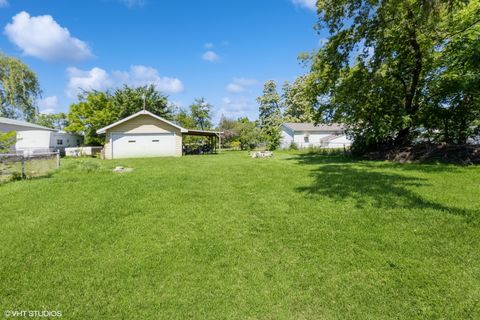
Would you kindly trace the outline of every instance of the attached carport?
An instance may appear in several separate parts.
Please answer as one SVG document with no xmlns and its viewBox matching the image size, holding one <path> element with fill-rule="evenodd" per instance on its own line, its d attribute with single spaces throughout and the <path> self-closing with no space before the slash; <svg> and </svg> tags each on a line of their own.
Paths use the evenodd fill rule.
<svg viewBox="0 0 480 320">
<path fill-rule="evenodd" d="M 217 153 L 221 146 L 221 138 L 222 132 L 218 131 L 199 130 L 193 129 L 188 129 L 188 131 L 183 133 L 182 134 L 184 138 L 187 136 L 202 137 L 207 138 L 207 145 L 210 147 L 204 153 Z M 185 144 L 182 146 L 183 154 L 194 154 L 197 152 L 189 152 L 188 144 Z M 185 141 L 185 139 L 181 140 Z"/>
</svg>

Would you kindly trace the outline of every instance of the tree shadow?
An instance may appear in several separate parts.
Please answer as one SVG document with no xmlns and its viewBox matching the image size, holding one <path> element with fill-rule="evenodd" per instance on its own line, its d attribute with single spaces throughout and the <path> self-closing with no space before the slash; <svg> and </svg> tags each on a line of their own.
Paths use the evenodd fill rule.
<svg viewBox="0 0 480 320">
<path fill-rule="evenodd" d="M 314 197 L 327 197 L 336 201 L 353 200 L 357 208 L 363 208 L 369 206 L 387 209 L 396 209 L 400 208 L 411 209 L 430 209 L 464 217 L 470 222 L 477 219 L 479 212 L 472 210 L 449 206 L 426 199 L 420 196 L 414 189 L 429 185 L 428 180 L 423 178 L 412 176 L 405 173 L 385 172 L 382 164 L 379 166 L 374 163 L 365 162 L 345 157 L 329 157 L 307 154 L 296 158 L 299 164 L 315 165 L 312 170 L 314 181 L 312 185 L 297 188 L 296 190 Z M 398 168 L 388 163 L 384 163 L 389 170 Z"/>
</svg>

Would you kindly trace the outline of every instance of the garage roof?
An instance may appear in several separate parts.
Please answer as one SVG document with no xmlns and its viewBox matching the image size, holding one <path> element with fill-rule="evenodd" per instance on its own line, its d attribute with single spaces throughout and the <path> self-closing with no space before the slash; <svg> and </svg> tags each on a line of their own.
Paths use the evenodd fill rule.
<svg viewBox="0 0 480 320">
<path fill-rule="evenodd" d="M 98 135 L 107 132 L 105 131 L 127 121 L 141 115 L 148 115 L 159 120 L 179 129 L 182 133 L 184 132 L 188 132 L 188 130 L 184 128 L 179 126 L 176 124 L 156 115 L 150 112 L 145 110 L 142 110 L 130 116 L 120 120 L 114 123 L 100 129 L 96 131 Z"/>
</svg>

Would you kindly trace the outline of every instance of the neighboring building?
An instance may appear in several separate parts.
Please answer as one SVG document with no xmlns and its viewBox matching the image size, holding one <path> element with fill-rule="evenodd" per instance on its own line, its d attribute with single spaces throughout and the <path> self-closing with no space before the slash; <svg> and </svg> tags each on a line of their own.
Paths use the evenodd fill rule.
<svg viewBox="0 0 480 320">
<path fill-rule="evenodd" d="M 62 132 L 55 129 L 45 127 L 35 124 L 23 121 L 0 117 L 0 131 L 5 132 L 16 131 L 16 144 L 12 147 L 10 152 L 17 153 L 32 154 L 60 150 L 62 153 L 66 147 L 73 147 L 80 146 L 82 142 L 82 138 L 80 135 Z"/>
<path fill-rule="evenodd" d="M 290 148 L 293 142 L 299 148 L 317 147 L 330 148 L 342 148 L 351 146 L 352 141 L 347 138 L 344 132 L 346 127 L 341 124 L 335 124 L 327 125 L 323 124 L 315 125 L 311 123 L 283 123 L 281 126 L 282 135 L 281 142 L 281 148 L 286 149 Z"/>
<path fill-rule="evenodd" d="M 208 137 L 212 142 L 220 138 L 220 132 L 187 129 L 156 115 L 150 112 L 144 110 L 139 112 L 96 131 L 99 134 L 105 134 L 104 157 L 107 159 L 149 157 L 174 156 L 182 156 L 183 152 L 182 147 L 182 140 L 184 135 L 191 135 Z"/>
</svg>

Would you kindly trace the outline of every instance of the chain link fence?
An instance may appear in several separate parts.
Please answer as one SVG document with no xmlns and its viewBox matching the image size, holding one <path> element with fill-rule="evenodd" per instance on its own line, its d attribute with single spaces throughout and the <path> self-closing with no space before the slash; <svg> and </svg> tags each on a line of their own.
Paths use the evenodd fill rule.
<svg viewBox="0 0 480 320">
<path fill-rule="evenodd" d="M 55 152 L 50 152 L 30 154 L 25 153 L 23 154 L 0 154 L 0 183 L 14 180 L 27 179 L 49 175 L 60 166 L 60 151 Z"/>
</svg>

